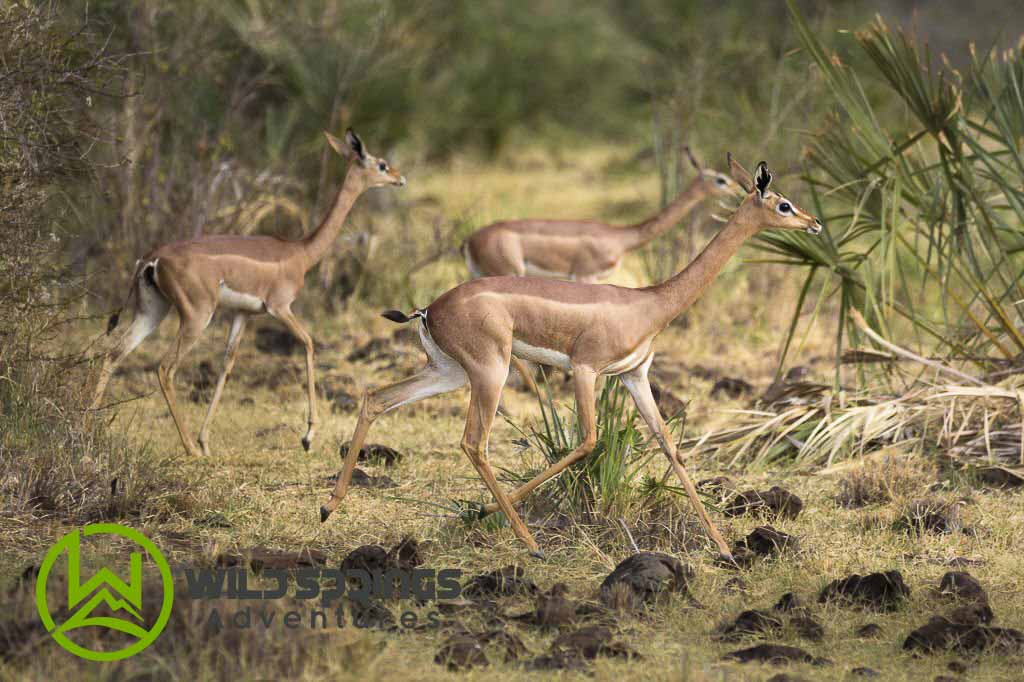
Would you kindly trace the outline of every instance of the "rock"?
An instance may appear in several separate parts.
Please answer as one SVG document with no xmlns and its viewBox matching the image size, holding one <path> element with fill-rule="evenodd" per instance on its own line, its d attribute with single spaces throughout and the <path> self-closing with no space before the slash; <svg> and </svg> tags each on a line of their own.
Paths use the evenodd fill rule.
<svg viewBox="0 0 1024 682">
<path fill-rule="evenodd" d="M 858 667 L 851 670 L 851 675 L 869 678 L 876 678 L 881 676 L 880 672 L 874 669 L 867 667 Z"/>
<path fill-rule="evenodd" d="M 376 600 L 361 601 L 356 599 L 349 602 L 353 625 L 359 628 L 368 629 L 374 629 L 394 632 L 398 630 L 394 614 L 387 608 Z"/>
<path fill-rule="evenodd" d="M 577 619 L 577 605 L 567 598 L 569 591 L 567 586 L 563 583 L 557 583 L 546 593 L 538 595 L 535 602 L 535 610 L 518 616 L 513 616 L 514 619 L 541 627 L 548 628 L 555 628 L 570 624 Z"/>
<path fill-rule="evenodd" d="M 484 649 L 489 646 L 494 647 L 501 651 L 506 662 L 516 660 L 529 652 L 523 643 L 516 635 L 501 629 L 496 629 L 480 633 L 461 632 L 450 637 L 441 647 L 435 656 L 435 663 L 445 665 L 450 670 L 463 670 L 488 666 L 489 662 Z"/>
<path fill-rule="evenodd" d="M 538 589 L 535 583 L 530 579 L 526 577 L 522 568 L 518 566 L 506 566 L 506 567 L 475 576 L 469 580 L 463 588 L 462 595 L 468 598 L 476 598 L 488 596 L 508 596 L 524 594 L 532 595 L 537 593 Z"/>
<path fill-rule="evenodd" d="M 957 623 L 940 616 L 933 616 L 928 623 L 910 633 L 903 644 L 905 650 L 929 653 L 944 651 L 952 651 L 963 654 L 976 654 L 991 648 L 1008 655 L 1024 653 L 1024 633 L 1016 629 L 991 627 L 986 625 Z"/>
<path fill-rule="evenodd" d="M 685 414 L 686 410 L 687 404 L 655 381 L 651 381 L 650 386 L 652 394 L 661 413 L 667 420 L 677 415 Z"/>
<path fill-rule="evenodd" d="M 848 605 L 869 607 L 884 611 L 895 611 L 910 593 L 899 571 L 893 570 L 882 573 L 874 573 L 863 576 L 855 574 L 828 584 L 819 595 L 819 603 L 833 602 Z"/>
<path fill-rule="evenodd" d="M 1014 489 L 1024 487 L 1024 471 L 1018 471 L 1004 467 L 994 466 L 975 467 L 974 472 L 980 481 L 986 485 L 996 488 Z"/>
<path fill-rule="evenodd" d="M 390 343 L 389 339 L 383 338 L 375 338 L 367 343 L 351 352 L 346 357 L 346 361 L 351 362 L 359 362 L 372 360 L 386 354 L 390 348 Z"/>
<path fill-rule="evenodd" d="M 262 353 L 281 356 L 288 356 L 302 348 L 302 343 L 288 331 L 272 327 L 261 326 L 254 331 L 254 345 Z"/>
<path fill-rule="evenodd" d="M 824 627 L 817 621 L 809 616 L 795 616 L 790 619 L 790 625 L 796 632 L 801 637 L 810 641 L 821 641 L 824 637 Z"/>
<path fill-rule="evenodd" d="M 963 675 L 967 673 L 969 668 L 965 663 L 958 661 L 952 661 L 947 665 L 947 669 L 952 672 L 959 675 Z"/>
<path fill-rule="evenodd" d="M 593 659 L 599 656 L 605 657 L 628 658 L 639 658 L 639 654 L 622 644 L 612 641 L 612 634 L 609 628 L 602 626 L 597 625 L 581 628 L 573 632 L 562 634 L 555 639 L 552 645 L 552 653 L 575 654 L 585 659 Z"/>
<path fill-rule="evenodd" d="M 881 634 L 882 629 L 877 623 L 868 623 L 855 630 L 855 636 L 862 638 L 873 638 Z"/>
<path fill-rule="evenodd" d="M 581 671 L 588 669 L 588 662 L 577 654 L 560 652 L 554 654 L 542 655 L 526 663 L 525 670 L 530 671 L 549 671 L 558 670 Z"/>
<path fill-rule="evenodd" d="M 324 396 L 331 404 L 333 412 L 344 412 L 348 413 L 357 410 L 359 406 L 359 402 L 357 398 L 343 388 L 331 385 L 323 387 L 323 392 Z"/>
<path fill-rule="evenodd" d="M 953 504 L 930 500 L 919 500 L 910 504 L 899 517 L 894 524 L 895 529 L 913 533 L 934 533 L 941 534 L 964 530 L 960 517 L 959 507 Z"/>
<path fill-rule="evenodd" d="M 382 573 L 391 567 L 387 550 L 378 545 L 364 545 L 352 550 L 342 561 L 339 568 L 343 571 L 352 570 L 363 570 L 372 574 L 376 572 Z"/>
<path fill-rule="evenodd" d="M 395 567 L 405 571 L 411 571 L 415 568 L 421 566 L 424 562 L 421 552 L 421 546 L 419 542 L 411 536 L 407 535 L 397 544 L 392 549 L 388 551 L 387 558 L 388 563 Z"/>
<path fill-rule="evenodd" d="M 778 486 L 774 486 L 766 491 L 759 492 L 752 490 L 742 492 L 731 498 L 723 509 L 723 513 L 729 516 L 737 516 L 747 514 L 756 514 L 776 516 L 792 519 L 796 518 L 804 506 L 802 500 L 797 496 Z"/>
<path fill-rule="evenodd" d="M 375 465 L 382 465 L 386 467 L 392 466 L 402 460 L 402 454 L 395 450 L 387 446 L 379 444 L 364 444 L 361 448 L 357 456 L 357 461 Z M 347 455 L 351 441 L 346 441 L 340 447 L 340 455 L 343 460 Z"/>
<path fill-rule="evenodd" d="M 725 377 L 716 381 L 711 390 L 710 397 L 715 398 L 720 392 L 732 399 L 737 399 L 745 395 L 749 395 L 753 393 L 753 386 L 748 382 L 741 378 Z"/>
<path fill-rule="evenodd" d="M 770 557 L 778 554 L 788 549 L 797 549 L 799 545 L 797 538 L 777 530 L 770 525 L 757 527 L 743 539 L 735 543 L 731 551 L 737 565 L 747 566 L 760 557 Z"/>
<path fill-rule="evenodd" d="M 832 663 L 826 659 L 817 658 L 802 649 L 790 646 L 773 644 L 760 644 L 752 647 L 728 653 L 723 656 L 723 660 L 734 660 L 742 663 L 759 662 L 781 665 L 792 663 L 810 663 L 814 665 L 826 665 Z"/>
<path fill-rule="evenodd" d="M 950 613 L 950 618 L 953 622 L 963 624 L 990 624 L 994 619 L 994 613 L 988 604 L 984 602 L 978 602 L 957 607 Z"/>
<path fill-rule="evenodd" d="M 789 612 L 801 607 L 801 603 L 797 596 L 794 593 L 790 592 L 782 595 L 773 607 L 773 610 L 780 612 Z"/>
<path fill-rule="evenodd" d="M 350 484 L 355 487 L 374 488 L 379 488 L 384 489 L 398 487 L 389 476 L 372 476 L 368 474 L 363 470 L 357 467 L 353 469 Z M 336 475 L 327 480 L 332 483 L 338 479 Z"/>
<path fill-rule="evenodd" d="M 617 608 L 635 608 L 643 604 L 652 604 L 672 592 L 687 593 L 688 582 L 692 577 L 692 570 L 673 557 L 665 554 L 653 552 L 642 552 L 633 555 L 619 563 L 600 585 L 600 598 L 603 604 Z"/>
<path fill-rule="evenodd" d="M 950 571 L 943 575 L 939 584 L 940 593 L 959 601 L 988 603 L 988 595 L 978 580 L 965 571 Z"/>
<path fill-rule="evenodd" d="M 722 641 L 737 641 L 752 635 L 775 634 L 782 628 L 783 624 L 779 618 L 766 611 L 748 610 L 740 613 L 733 622 L 720 626 L 714 634 L 713 637 Z"/>
</svg>

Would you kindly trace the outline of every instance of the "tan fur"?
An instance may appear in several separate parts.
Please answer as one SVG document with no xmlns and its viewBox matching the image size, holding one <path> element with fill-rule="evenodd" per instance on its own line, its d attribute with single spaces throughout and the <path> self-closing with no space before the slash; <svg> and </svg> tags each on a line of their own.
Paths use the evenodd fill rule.
<svg viewBox="0 0 1024 682">
<path fill-rule="evenodd" d="M 594 449 L 596 434 L 594 394 L 597 375 L 619 374 L 672 465 L 720 552 L 729 557 L 729 549 L 705 511 L 680 461 L 654 402 L 647 377 L 653 339 L 676 317 L 692 305 L 746 240 L 762 229 L 821 230 L 818 220 L 794 206 L 792 214 L 779 214 L 780 194 L 752 191 L 722 230 L 693 262 L 668 281 L 647 288 L 631 289 L 617 286 L 509 276 L 481 278 L 464 283 L 439 296 L 425 311 L 424 328 L 434 346 L 428 349 L 428 364 L 419 375 L 367 394 L 342 472 L 332 496 L 321 509 L 321 518 L 325 520 L 345 496 L 355 459 L 373 419 L 397 405 L 470 383 L 472 391 L 462 446 L 497 501 L 484 509 L 488 512 L 503 510 L 517 535 L 533 553 L 540 549 L 511 505 Z M 572 369 L 583 443 L 567 457 L 509 495 L 497 485 L 486 459 L 487 439 L 513 351 L 517 346 L 533 359 L 558 364 L 567 360 Z M 736 164 L 733 173 L 743 186 L 751 186 L 749 174 Z"/>
<path fill-rule="evenodd" d="M 355 200 L 369 187 L 404 184 L 404 178 L 382 160 L 367 154 L 359 138 L 350 131 L 344 141 L 325 132 L 329 144 L 350 161 L 346 177 L 327 216 L 312 234 L 293 242 L 270 236 L 215 235 L 166 244 L 151 251 L 138 263 L 132 285 L 135 301 L 135 318 L 106 355 L 95 390 L 92 407 L 99 408 L 112 371 L 144 338 L 154 331 L 171 307 L 177 310 L 180 323 L 178 337 L 160 365 L 157 377 L 186 452 L 193 455 L 199 454 L 179 411 L 173 382 L 178 365 L 205 330 L 219 306 L 236 310 L 223 367 L 198 440 L 205 454 L 209 454 L 209 427 L 228 375 L 231 371 L 247 315 L 265 312 L 280 320 L 305 347 L 307 376 L 308 428 L 301 442 L 308 450 L 318 422 L 315 394 L 313 345 L 312 338 L 290 309 L 303 286 L 305 274 L 325 256 L 340 231 Z"/>
</svg>

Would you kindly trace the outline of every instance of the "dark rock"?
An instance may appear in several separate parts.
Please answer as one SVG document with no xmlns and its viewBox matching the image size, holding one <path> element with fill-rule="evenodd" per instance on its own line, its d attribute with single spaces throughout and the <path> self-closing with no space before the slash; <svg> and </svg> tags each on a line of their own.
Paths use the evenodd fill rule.
<svg viewBox="0 0 1024 682">
<path fill-rule="evenodd" d="M 498 648 L 506 662 L 514 661 L 529 652 L 521 640 L 515 635 L 502 629 L 495 629 L 480 633 L 462 631 L 449 638 L 441 647 L 435 656 L 435 663 L 445 665 L 451 670 L 462 670 L 489 666 L 489 661 L 485 652 L 486 647 Z"/>
<path fill-rule="evenodd" d="M 967 572 L 963 571 L 950 571 L 943 575 L 939 584 L 939 592 L 960 601 L 988 603 L 988 595 L 977 579 Z"/>
<path fill-rule="evenodd" d="M 736 564 L 740 566 L 747 566 L 760 557 L 771 557 L 787 549 L 797 549 L 799 545 L 797 538 L 777 530 L 771 526 L 761 526 L 756 528 L 742 540 L 736 542 L 731 550 Z"/>
<path fill-rule="evenodd" d="M 950 619 L 954 622 L 964 624 L 990 624 L 994 619 L 994 614 L 989 605 L 985 602 L 977 602 L 957 607 L 950 613 Z"/>
<path fill-rule="evenodd" d="M 603 603 L 614 608 L 635 608 L 643 604 L 650 604 L 673 592 L 687 593 L 688 582 L 692 577 L 692 570 L 673 557 L 665 554 L 653 552 L 642 552 L 633 555 L 619 563 L 613 571 L 603 581 L 600 588 L 600 598 Z"/>
<path fill-rule="evenodd" d="M 585 659 L 593 659 L 597 657 L 640 658 L 636 652 L 620 643 L 612 641 L 612 634 L 610 629 L 603 626 L 596 625 L 584 627 L 572 632 L 563 634 L 557 637 L 552 644 L 552 653 L 575 654 Z"/>
<path fill-rule="evenodd" d="M 851 670 L 851 675 L 862 677 L 873 678 L 880 677 L 881 673 L 874 669 L 867 667 L 858 667 Z"/>
<path fill-rule="evenodd" d="M 355 487 L 374 488 L 384 489 L 398 487 L 389 476 L 371 476 L 358 467 L 352 470 L 351 485 Z M 337 474 L 332 478 L 337 481 Z"/>
<path fill-rule="evenodd" d="M 947 665 L 947 669 L 955 674 L 962 675 L 967 673 L 969 668 L 965 663 L 958 661 L 952 661 Z"/>
<path fill-rule="evenodd" d="M 790 619 L 790 625 L 796 632 L 801 637 L 810 641 L 821 641 L 824 637 L 824 628 L 819 622 L 809 616 L 795 616 Z"/>
<path fill-rule="evenodd" d="M 388 563 L 393 566 L 405 571 L 410 571 L 415 568 L 421 566 L 424 562 L 421 552 L 421 544 L 411 536 L 406 536 L 388 552 L 387 559 Z"/>
<path fill-rule="evenodd" d="M 986 466 L 984 467 L 977 467 L 974 471 L 980 481 L 986 485 L 997 488 L 1007 488 L 1007 489 L 1024 487 L 1024 472 L 1017 471 L 1003 467 L 995 466 Z"/>
<path fill-rule="evenodd" d="M 855 574 L 828 584 L 819 595 L 819 603 L 834 602 L 841 604 L 869 607 L 885 611 L 895 611 L 910 593 L 899 571 L 893 570 L 882 573 L 874 573 L 863 576 Z"/>
<path fill-rule="evenodd" d="M 941 616 L 934 616 L 923 626 L 910 633 L 903 644 L 905 650 L 929 653 L 941 651 L 953 651 L 963 654 L 976 654 L 991 648 L 1005 654 L 1013 654 L 1024 653 L 1024 633 L 1016 629 L 990 627 L 985 625 L 956 623 Z"/>
<path fill-rule="evenodd" d="M 323 391 L 324 397 L 331 402 L 333 412 L 354 412 L 359 406 L 359 399 L 341 387 L 332 385 L 330 386 L 324 386 Z"/>
<path fill-rule="evenodd" d="M 955 505 L 942 502 L 927 500 L 919 500 L 910 504 L 893 525 L 895 529 L 913 533 L 932 533 L 941 534 L 964 530 L 960 519 L 959 508 Z"/>
<path fill-rule="evenodd" d="M 790 592 L 782 595 L 773 607 L 773 610 L 780 612 L 789 612 L 801 607 L 801 603 L 797 596 L 794 593 Z"/>
<path fill-rule="evenodd" d="M 374 600 L 365 601 L 353 600 L 350 604 L 350 611 L 353 625 L 358 628 L 367 629 L 373 629 L 394 632 L 398 630 L 394 614 L 382 604 Z"/>
<path fill-rule="evenodd" d="M 803 502 L 799 497 L 777 486 L 765 491 L 759 492 L 752 490 L 742 492 L 731 498 L 723 509 L 723 513 L 729 516 L 737 516 L 747 514 L 756 514 L 776 516 L 792 519 L 797 517 L 803 508 Z"/>
<path fill-rule="evenodd" d="M 364 545 L 352 550 L 342 561 L 339 568 L 343 571 L 352 570 L 362 570 L 372 573 L 385 571 L 391 567 L 387 550 L 378 545 Z"/>
<path fill-rule="evenodd" d="M 855 636 L 862 638 L 874 638 L 881 634 L 882 629 L 877 623 L 868 623 L 855 630 Z"/>
<path fill-rule="evenodd" d="M 661 413 L 666 419 L 686 413 L 687 404 L 655 381 L 651 381 L 650 386 L 652 394 Z"/>
<path fill-rule="evenodd" d="M 716 381 L 711 390 L 710 397 L 715 398 L 720 392 L 731 399 L 737 399 L 745 395 L 749 395 L 753 393 L 753 386 L 748 382 L 741 378 L 725 377 Z"/>
<path fill-rule="evenodd" d="M 355 362 L 370 361 L 388 353 L 391 345 L 389 339 L 383 338 L 375 338 L 362 346 L 352 351 L 345 359 L 349 362 Z"/>
<path fill-rule="evenodd" d="M 203 360 L 198 365 L 196 370 L 197 375 L 192 384 L 192 390 L 190 391 L 189 398 L 191 402 L 196 403 L 206 402 L 211 396 L 210 391 L 214 388 L 218 375 L 209 361 Z"/>
<path fill-rule="evenodd" d="M 790 646 L 773 644 L 760 644 L 755 646 L 725 654 L 722 659 L 738 661 L 742 663 L 759 662 L 781 665 L 792 663 L 810 663 L 814 665 L 826 665 L 832 663 L 826 659 L 817 658 L 802 649 Z"/>
<path fill-rule="evenodd" d="M 739 614 L 733 622 L 720 626 L 714 634 L 714 638 L 724 641 L 737 641 L 752 635 L 770 635 L 775 634 L 782 628 L 783 624 L 779 618 L 766 611 L 754 610 L 747 610 Z"/>
<path fill-rule="evenodd" d="M 514 619 L 541 627 L 548 628 L 555 628 L 572 623 L 577 619 L 577 604 L 567 598 L 569 591 L 567 586 L 563 583 L 557 583 L 546 593 L 538 595 L 535 602 L 535 610 L 518 616 L 513 616 Z"/>
<path fill-rule="evenodd" d="M 506 566 L 506 567 L 475 576 L 468 581 L 463 588 L 462 595 L 468 598 L 476 598 L 490 596 L 508 596 L 524 594 L 536 594 L 538 589 L 535 583 L 526 576 L 522 568 L 518 566 Z"/>
<path fill-rule="evenodd" d="M 357 461 L 375 465 L 382 465 L 388 467 L 392 466 L 402 460 L 402 454 L 395 450 L 387 446 L 379 444 L 364 444 L 361 448 L 357 457 Z M 350 441 L 345 441 L 340 448 L 340 456 L 344 459 L 347 455 L 350 444 Z"/>
<path fill-rule="evenodd" d="M 281 356 L 288 356 L 302 348 L 302 343 L 288 331 L 272 327 L 261 326 L 254 331 L 254 346 L 262 353 Z"/>
<path fill-rule="evenodd" d="M 553 654 L 542 655 L 526 663 L 524 669 L 528 671 L 549 671 L 558 670 L 581 671 L 588 669 L 588 661 L 577 654 L 573 653 L 558 652 Z"/>
</svg>

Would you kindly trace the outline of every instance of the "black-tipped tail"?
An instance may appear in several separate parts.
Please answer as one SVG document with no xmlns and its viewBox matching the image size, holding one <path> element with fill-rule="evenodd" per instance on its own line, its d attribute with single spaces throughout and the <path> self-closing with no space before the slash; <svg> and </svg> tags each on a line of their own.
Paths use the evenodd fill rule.
<svg viewBox="0 0 1024 682">
<path fill-rule="evenodd" d="M 414 310 L 409 316 L 397 310 L 389 310 L 382 313 L 383 317 L 393 322 L 402 324 L 407 323 L 416 318 L 424 318 L 425 316 L 424 312 L 419 310 Z"/>
<path fill-rule="evenodd" d="M 119 322 L 120 311 L 116 311 L 109 317 L 106 332 L 107 336 L 116 328 Z"/>
</svg>

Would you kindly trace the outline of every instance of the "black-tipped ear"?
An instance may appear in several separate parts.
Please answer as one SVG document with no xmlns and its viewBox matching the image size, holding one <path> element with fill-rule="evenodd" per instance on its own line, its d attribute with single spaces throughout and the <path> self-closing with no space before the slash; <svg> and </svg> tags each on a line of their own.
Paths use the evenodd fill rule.
<svg viewBox="0 0 1024 682">
<path fill-rule="evenodd" d="M 766 162 L 761 161 L 756 168 L 754 177 L 755 187 L 759 195 L 763 198 L 772 180 L 772 175 L 768 169 Z"/>
<path fill-rule="evenodd" d="M 688 158 L 691 164 L 699 173 L 703 172 L 702 166 L 700 164 L 693 154 L 689 146 L 684 146 L 683 150 Z"/>
<path fill-rule="evenodd" d="M 404 323 L 408 322 L 412 319 L 400 311 L 396 310 L 389 310 L 382 313 L 382 317 L 383 317 L 393 322 L 400 323 Z"/>
<path fill-rule="evenodd" d="M 359 159 L 364 160 L 365 158 L 365 150 L 362 142 L 358 135 L 350 128 L 346 132 L 346 142 Z"/>
</svg>

